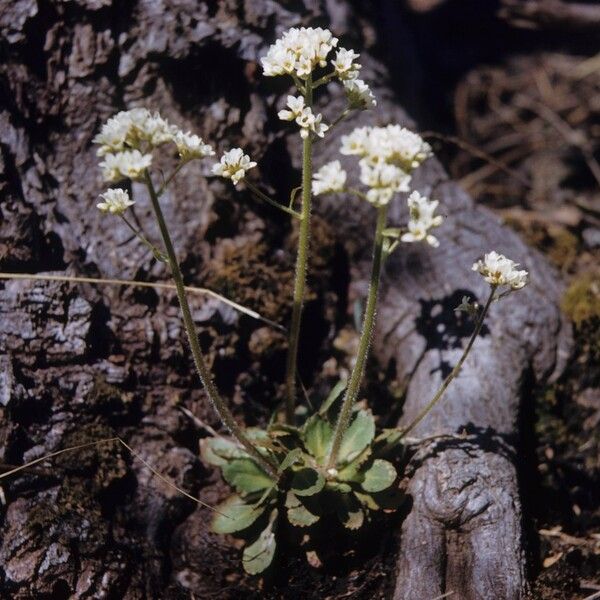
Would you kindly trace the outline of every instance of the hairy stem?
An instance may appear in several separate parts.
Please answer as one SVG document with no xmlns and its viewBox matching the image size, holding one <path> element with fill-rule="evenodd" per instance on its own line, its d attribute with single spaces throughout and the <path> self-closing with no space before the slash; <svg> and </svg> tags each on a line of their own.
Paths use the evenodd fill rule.
<svg viewBox="0 0 600 600">
<path fill-rule="evenodd" d="M 139 240 L 150 249 L 152 253 L 156 259 L 162 262 L 166 262 L 167 258 L 162 252 L 139 231 L 135 228 L 127 218 L 121 213 L 121 218 L 126 225 Z"/>
<path fill-rule="evenodd" d="M 483 323 L 494 297 L 496 286 L 492 286 L 490 294 L 478 318 L 473 332 L 457 364 L 443 382 L 429 403 L 424 407 L 413 421 L 405 428 L 401 430 L 402 438 L 410 432 L 423 420 L 436 404 L 440 400 L 453 379 L 457 377 L 466 359 L 470 352 L 475 341 L 481 330 Z"/>
<path fill-rule="evenodd" d="M 312 151 L 312 139 L 310 133 L 303 141 L 302 184 L 302 203 L 300 217 L 298 247 L 295 272 L 292 313 L 291 323 L 288 340 L 288 352 L 286 362 L 285 384 L 286 388 L 286 401 L 285 408 L 286 420 L 289 424 L 294 422 L 294 414 L 296 395 L 296 374 L 299 336 L 304 299 L 309 246 L 311 207 Z M 305 102 L 307 106 L 312 106 L 312 86 L 310 77 L 306 82 Z"/>
<path fill-rule="evenodd" d="M 250 441 L 236 421 L 217 390 L 205 361 L 200 345 L 186 294 L 182 274 L 176 256 L 170 234 L 167 227 L 157 194 L 148 171 L 145 171 L 145 180 L 167 253 L 168 261 L 176 287 L 177 296 L 180 304 L 185 328 L 198 374 L 212 404 L 223 423 L 237 440 L 274 480 L 277 480 L 277 468 L 271 461 L 264 457 Z"/>
<path fill-rule="evenodd" d="M 335 466 L 343 437 L 349 425 L 353 408 L 359 393 L 372 336 L 375 320 L 381 270 L 384 260 L 384 230 L 386 226 L 387 214 L 387 205 L 378 207 L 377 221 L 374 245 L 371 276 L 367 302 L 364 315 L 363 324 L 355 366 L 352 371 L 338 418 L 328 459 L 328 469 Z"/>
<path fill-rule="evenodd" d="M 157 196 L 160 198 L 167 188 L 168 186 L 177 175 L 182 168 L 187 165 L 189 161 L 184 161 L 182 160 L 168 177 L 164 181 L 162 185 L 157 192 Z"/>
<path fill-rule="evenodd" d="M 252 193 L 262 200 L 271 205 L 279 209 L 293 217 L 300 220 L 300 214 L 294 210 L 273 200 L 269 196 L 264 193 L 256 186 L 245 178 L 243 180 L 246 184 Z"/>
</svg>

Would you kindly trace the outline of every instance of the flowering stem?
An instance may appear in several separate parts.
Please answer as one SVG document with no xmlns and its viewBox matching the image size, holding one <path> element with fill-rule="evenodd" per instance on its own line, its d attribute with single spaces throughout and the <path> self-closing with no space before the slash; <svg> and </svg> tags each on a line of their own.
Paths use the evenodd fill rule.
<svg viewBox="0 0 600 600">
<path fill-rule="evenodd" d="M 387 215 L 387 205 L 378 207 L 377 221 L 374 245 L 371 277 L 366 308 L 364 315 L 363 324 L 355 366 L 352 371 L 334 432 L 332 444 L 328 459 L 328 468 L 335 467 L 342 440 L 350 422 L 353 408 L 359 393 L 374 326 L 381 270 L 384 260 L 384 237 L 383 233 L 386 225 Z"/>
<path fill-rule="evenodd" d="M 243 180 L 251 191 L 254 194 L 264 201 L 273 206 L 292 216 L 297 219 L 301 219 L 301 215 L 298 212 L 279 203 L 273 200 L 265 194 L 257 187 L 245 178 Z"/>
<path fill-rule="evenodd" d="M 288 352 L 286 362 L 286 373 L 285 377 L 286 395 L 285 413 L 287 423 L 293 423 L 296 394 L 296 375 L 298 348 L 301 319 L 305 292 L 305 287 L 309 245 L 311 206 L 312 152 L 312 140 L 309 134 L 303 141 L 302 176 L 302 203 L 300 217 L 298 247 L 296 263 L 291 324 L 288 340 Z M 305 103 L 309 108 L 312 104 L 312 83 L 310 77 L 306 81 Z"/>
<path fill-rule="evenodd" d="M 185 161 L 181 160 L 177 166 L 173 171 L 164 181 L 162 185 L 157 192 L 157 196 L 160 198 L 165 191 L 168 186 L 171 182 L 176 176 L 179 172 L 189 161 Z"/>
<path fill-rule="evenodd" d="M 217 390 L 206 364 L 200 345 L 185 290 L 182 274 L 178 264 L 173 244 L 164 217 L 157 194 L 148 171 L 145 170 L 145 181 L 164 242 L 182 313 L 185 327 L 192 354 L 197 371 L 208 397 L 221 420 L 237 440 L 247 451 L 276 482 L 277 478 L 277 467 L 271 461 L 264 457 L 250 441 L 236 421 Z"/>
<path fill-rule="evenodd" d="M 167 258 L 166 255 L 150 242 L 141 232 L 137 230 L 125 216 L 121 214 L 120 216 L 126 225 L 141 242 L 149 248 L 156 259 L 162 262 L 166 262 Z"/>
<path fill-rule="evenodd" d="M 328 133 L 345 118 L 349 115 L 351 111 L 351 107 L 347 107 L 329 126 L 328 131 Z M 315 142 L 320 140 L 318 139 L 324 139 L 322 138 L 316 138 Z"/>
<path fill-rule="evenodd" d="M 429 403 L 424 407 L 413 421 L 405 428 L 401 429 L 401 436 L 404 437 L 418 425 L 422 421 L 441 398 L 450 384 L 458 375 L 475 341 L 481 330 L 483 323 L 493 299 L 497 286 L 492 285 L 490 294 L 478 318 L 473 332 L 466 346 L 460 359 L 449 375 L 445 379 L 442 384 Z"/>
<path fill-rule="evenodd" d="M 325 75 L 316 81 L 312 84 L 312 88 L 315 89 L 320 86 L 324 84 L 329 82 L 336 74 L 335 71 Z"/>
</svg>

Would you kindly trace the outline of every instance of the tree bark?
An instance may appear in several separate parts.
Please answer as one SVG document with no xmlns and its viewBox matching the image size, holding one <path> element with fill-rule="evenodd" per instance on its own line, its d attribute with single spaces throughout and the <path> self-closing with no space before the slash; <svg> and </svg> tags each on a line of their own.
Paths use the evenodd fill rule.
<svg viewBox="0 0 600 600">
<path fill-rule="evenodd" d="M 363 48 L 373 33 L 346 2 L 273 3 L 266 0 L 244 2 L 75 0 L 67 3 L 17 0 L 0 4 L 1 46 L 5 57 L 0 72 L 0 268 L 6 271 L 167 280 L 165 268 L 119 223 L 101 216 L 94 206 L 103 187 L 91 141 L 101 123 L 120 109 L 145 105 L 224 150 L 239 144 L 260 162 L 261 180 L 284 202 L 298 173 L 297 137 L 283 131 L 275 115 L 288 92 L 279 82 L 263 80 L 257 61 L 281 30 L 320 17 L 353 47 Z M 414 183 L 440 201 L 448 215 L 439 251 L 407 246 L 388 264 L 375 344 L 378 360 L 395 365 L 398 379 L 408 386 L 402 423 L 406 423 L 431 394 L 448 364 L 452 364 L 469 326 L 456 327 L 452 309 L 462 289 L 482 298 L 483 285 L 468 268 L 482 252 L 494 248 L 522 262 L 532 273 L 532 286 L 494 307 L 488 328 L 447 398 L 418 428 L 417 436 L 445 434 L 455 437 L 421 445 L 412 462 L 412 508 L 402 526 L 394 597 L 419 600 L 450 589 L 463 598 L 518 598 L 525 586 L 520 506 L 515 465 L 520 408 L 530 376 L 540 381 L 558 367 L 565 338 L 556 303 L 558 291 L 555 275 L 532 250 L 450 183 L 433 159 Z M 0 382 L 2 463 L 15 465 L 69 445 L 119 435 L 174 483 L 214 504 L 222 497 L 223 489 L 197 459 L 197 433 L 179 407 L 184 404 L 203 420 L 216 425 L 194 375 L 176 303 L 170 294 L 86 284 L 12 281 L 0 285 Z M 238 576 L 238 552 L 228 541 L 207 532 L 208 513 L 163 485 L 121 448 L 110 444 L 59 459 L 3 485 L 7 498 L 0 538 L 0 578 L 3 591 L 14 598 L 50 597 L 81 598 L 256 597 L 256 583 Z M 232 286 L 231 268 L 248 279 L 248 264 L 260 274 L 258 281 L 246 279 L 233 291 L 272 320 L 288 317 L 278 298 L 290 296 L 292 255 L 286 221 L 198 169 L 189 168 L 163 202 L 188 284 Z M 275 397 L 267 351 L 281 352 L 283 341 L 261 344 L 263 329 L 214 300 L 195 298 L 192 306 L 216 373 L 241 418 L 261 420 L 271 407 L 260 398 Z M 353 261 L 354 296 L 364 291 L 372 212 L 339 199 L 319 207 Z M 322 144 L 316 166 L 337 151 L 339 135 L 359 123 L 407 121 L 385 84 L 385 69 L 363 52 L 364 78 L 373 83 L 381 103 L 377 112 L 356 116 Z M 159 237 L 143 188 L 133 185 L 136 220 L 154 241 Z M 316 268 L 311 290 L 319 299 L 312 310 L 335 305 L 324 293 L 333 269 L 327 263 Z M 343 101 L 335 90 L 327 90 L 318 102 L 326 117 L 335 116 Z M 233 368 L 235 352 L 245 357 L 243 373 Z M 402 219 L 404 203 L 398 200 L 393 218 Z"/>
</svg>

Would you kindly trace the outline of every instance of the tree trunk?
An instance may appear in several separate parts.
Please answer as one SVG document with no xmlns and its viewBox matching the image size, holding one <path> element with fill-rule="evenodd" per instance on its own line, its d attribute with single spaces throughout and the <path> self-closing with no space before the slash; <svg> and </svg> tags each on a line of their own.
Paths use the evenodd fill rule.
<svg viewBox="0 0 600 600">
<path fill-rule="evenodd" d="M 102 122 L 120 109 L 145 105 L 222 149 L 240 145 L 259 161 L 261 180 L 283 202 L 298 178 L 298 141 L 275 118 L 288 90 L 279 81 L 263 79 L 257 60 L 282 29 L 320 17 L 357 49 L 365 46 L 373 31 L 346 2 L 273 3 L 266 0 L 207 2 L 80 0 L 56 3 L 17 0 L 0 4 L 3 53 L 0 94 L 0 268 L 5 271 L 167 281 L 166 269 L 119 222 L 101 216 L 94 206 L 103 187 L 91 141 Z M 549 267 L 489 213 L 478 208 L 444 174 L 438 163 L 431 159 L 414 184 L 440 201 L 448 218 L 440 233 L 441 249 L 404 246 L 387 266 L 375 345 L 377 359 L 392 366 L 408 393 L 401 423 L 407 423 L 427 401 L 470 331 L 452 312 L 464 291 L 482 299 L 485 285 L 468 269 L 484 251 L 495 249 L 521 262 L 533 275 L 528 289 L 492 307 L 488 328 L 446 399 L 414 432 L 417 437 L 446 436 L 420 445 L 411 462 L 411 505 L 397 545 L 397 573 L 386 573 L 395 598 L 428 599 L 449 590 L 461 598 L 519 598 L 525 587 L 522 518 L 516 473 L 520 410 L 533 381 L 541 381 L 561 365 L 566 337 L 556 303 L 559 286 Z M 215 472 L 205 470 L 197 458 L 197 431 L 181 406 L 214 426 L 215 420 L 196 381 L 173 293 L 89 284 L 11 281 L 0 286 L 0 382 L 2 463 L 16 465 L 67 446 L 119 435 L 175 484 L 214 505 L 224 494 Z M 69 598 L 261 597 L 255 581 L 239 576 L 239 553 L 227 540 L 207 532 L 208 513 L 163 484 L 119 446 L 110 443 L 59 458 L 6 483 L 0 551 L 1 590 L 13 598 L 48 597 Z M 291 296 L 292 233 L 286 219 L 197 169 L 189 168 L 165 197 L 164 207 L 188 283 L 216 288 L 283 323 L 289 314 L 280 300 Z M 213 299 L 194 297 L 193 310 L 217 377 L 238 416 L 250 423 L 266 418 L 275 395 L 284 343 L 278 336 Z M 326 291 L 336 272 L 332 232 L 352 263 L 353 296 L 364 295 L 372 209 L 339 200 L 319 203 L 313 251 L 315 267 L 311 288 L 315 344 L 329 342 L 324 314 L 343 304 L 344 289 L 334 298 Z M 365 80 L 372 82 L 379 99 L 378 111 L 355 116 L 322 143 L 316 166 L 338 151 L 340 134 L 363 122 L 407 121 L 386 86 L 386 70 L 365 52 L 361 57 Z M 143 188 L 133 185 L 137 221 L 152 239 L 159 238 Z M 319 101 L 326 117 L 335 117 L 343 102 L 335 90 L 327 90 Z M 405 213 L 400 200 L 391 211 L 396 221 Z M 376 597 L 369 589 L 354 597 Z"/>
</svg>

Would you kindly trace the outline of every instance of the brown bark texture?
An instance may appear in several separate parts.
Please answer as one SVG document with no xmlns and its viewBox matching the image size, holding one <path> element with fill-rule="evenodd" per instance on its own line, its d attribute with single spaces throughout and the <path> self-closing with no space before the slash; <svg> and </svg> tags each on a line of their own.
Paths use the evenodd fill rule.
<svg viewBox="0 0 600 600">
<path fill-rule="evenodd" d="M 299 176 L 298 139 L 276 116 L 289 90 L 282 81 L 262 78 L 258 60 L 282 29 L 311 22 L 330 26 L 351 48 L 365 48 L 376 33 L 345 1 L 280 3 L 263 0 L 205 2 L 197 0 L 75 0 L 68 2 L 0 1 L 0 162 L 0 268 L 5 271 L 167 281 L 165 268 L 119 221 L 102 217 L 94 206 L 103 187 L 91 141 L 101 123 L 120 109 L 145 105 L 215 145 L 219 151 L 240 145 L 259 163 L 261 182 L 283 203 Z M 533 386 L 561 370 L 570 339 L 556 304 L 560 289 L 555 273 L 513 233 L 450 182 L 434 158 L 415 176 L 415 187 L 439 200 L 448 219 L 439 231 L 440 249 L 406 245 L 387 263 L 374 347 L 376 358 L 407 390 L 401 424 L 409 423 L 457 359 L 471 329 L 452 311 L 464 293 L 484 300 L 485 284 L 469 270 L 473 261 L 491 249 L 508 254 L 532 273 L 530 287 L 493 307 L 484 333 L 446 399 L 413 432 L 416 438 L 435 438 L 418 444 L 408 469 L 410 502 L 396 538 L 383 548 L 392 558 L 380 562 L 383 584 L 357 586 L 352 597 L 426 600 L 448 591 L 463 599 L 521 599 L 526 586 L 523 521 L 517 473 L 519 428 Z M 173 293 L 89 284 L 11 281 L 0 284 L 0 425 L 2 464 L 19 464 L 67 446 L 118 435 L 170 480 L 214 505 L 224 496 L 217 474 L 200 463 L 197 451 L 198 431 L 181 406 L 215 427 L 216 423 L 195 377 Z M 325 575 L 295 576 L 293 561 L 287 589 L 281 582 L 267 592 L 239 574 L 239 550 L 207 529 L 211 514 L 162 484 L 124 449 L 109 444 L 60 457 L 3 484 L 7 502 L 1 509 L 0 584 L 4 596 L 14 598 L 158 598 L 321 597 L 347 594 L 352 577 L 324 584 Z M 189 168 L 164 197 L 164 207 L 188 284 L 210 286 L 282 323 L 290 316 L 281 298 L 290 297 L 294 236 L 286 218 L 197 168 Z M 268 417 L 285 348 L 279 335 L 212 299 L 193 297 L 194 316 L 217 379 L 237 415 L 251 425 Z M 330 344 L 329 320 L 350 298 L 365 295 L 374 215 L 371 207 L 338 200 L 317 202 L 309 301 L 304 325 L 314 331 L 306 343 Z M 355 115 L 317 146 L 316 166 L 337 155 L 339 135 L 360 124 L 410 123 L 386 86 L 386 70 L 365 51 L 361 57 L 364 79 L 372 83 L 379 100 L 377 111 Z M 156 241 L 158 234 L 144 190 L 134 183 L 136 222 Z M 344 100 L 334 88 L 325 90 L 317 102 L 328 121 L 338 115 Z M 394 224 L 407 217 L 400 200 L 390 211 Z"/>
</svg>

